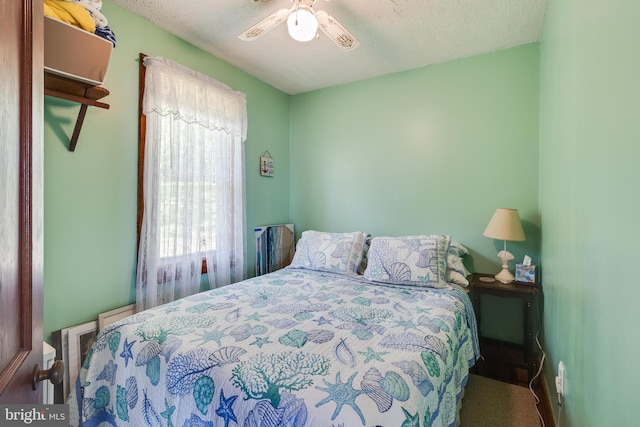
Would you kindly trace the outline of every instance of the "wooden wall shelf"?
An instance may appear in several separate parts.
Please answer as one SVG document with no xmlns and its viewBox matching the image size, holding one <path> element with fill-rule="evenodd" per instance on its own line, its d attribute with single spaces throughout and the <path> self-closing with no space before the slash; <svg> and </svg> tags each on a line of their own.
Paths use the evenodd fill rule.
<svg viewBox="0 0 640 427">
<path fill-rule="evenodd" d="M 94 86 L 90 84 L 57 75 L 44 70 L 44 95 L 67 100 L 81 104 L 80 109 L 73 133 L 70 140 L 69 151 L 74 152 L 86 113 L 88 106 L 94 106 L 100 108 L 109 109 L 109 104 L 97 101 L 109 95 L 109 91 L 101 86 Z"/>
</svg>

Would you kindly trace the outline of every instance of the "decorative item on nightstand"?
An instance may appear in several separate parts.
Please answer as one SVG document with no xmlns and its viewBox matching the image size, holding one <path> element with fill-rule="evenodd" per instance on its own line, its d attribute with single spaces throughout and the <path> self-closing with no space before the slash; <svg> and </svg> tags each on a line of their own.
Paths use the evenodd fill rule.
<svg viewBox="0 0 640 427">
<path fill-rule="evenodd" d="M 503 283 L 509 283 L 513 282 L 515 278 L 509 270 L 508 262 L 515 258 L 512 254 L 506 250 L 506 241 L 523 241 L 526 239 L 517 209 L 507 208 L 498 208 L 494 213 L 489 223 L 483 233 L 484 236 L 495 239 L 504 241 L 504 249 L 496 255 L 502 260 L 502 271 L 495 275 L 495 279 Z"/>
</svg>

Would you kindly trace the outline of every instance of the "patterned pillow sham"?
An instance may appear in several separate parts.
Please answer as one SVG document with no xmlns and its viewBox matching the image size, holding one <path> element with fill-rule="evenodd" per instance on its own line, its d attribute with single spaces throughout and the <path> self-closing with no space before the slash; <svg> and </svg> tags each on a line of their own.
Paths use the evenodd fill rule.
<svg viewBox="0 0 640 427">
<path fill-rule="evenodd" d="M 469 284 L 469 282 L 467 278 L 458 272 L 454 270 L 448 269 L 447 272 L 447 280 L 449 283 L 453 283 L 463 287 L 467 287 Z"/>
<path fill-rule="evenodd" d="M 421 235 L 419 236 L 389 237 L 377 237 L 372 239 L 370 248 L 368 252 L 368 264 L 363 277 L 368 280 L 388 283 L 440 288 L 448 286 L 446 274 L 447 267 L 446 258 L 450 242 L 450 235 Z"/>
<path fill-rule="evenodd" d="M 363 254 L 362 259 L 358 267 L 357 271 L 358 275 L 363 275 L 365 270 L 366 270 L 368 259 L 368 251 L 370 247 L 372 237 L 370 233 L 365 233 L 365 241 L 363 249 Z"/>
<path fill-rule="evenodd" d="M 470 282 L 465 278 L 470 274 L 463 264 L 463 257 L 469 253 L 466 247 L 457 242 L 451 242 L 450 245 L 447 256 L 447 280 L 448 282 L 457 284 L 461 286 L 468 286 Z"/>
<path fill-rule="evenodd" d="M 303 232 L 297 245 L 294 257 L 289 267 L 331 272 L 353 276 L 358 274 L 357 270 L 362 260 L 364 247 L 367 235 L 361 232 L 341 233 L 331 233 L 309 230 Z"/>
</svg>

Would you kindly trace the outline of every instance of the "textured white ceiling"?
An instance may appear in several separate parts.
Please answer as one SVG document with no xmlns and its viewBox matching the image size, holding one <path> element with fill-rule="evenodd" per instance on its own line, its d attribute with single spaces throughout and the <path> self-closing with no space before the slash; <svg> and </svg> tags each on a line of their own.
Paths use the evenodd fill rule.
<svg viewBox="0 0 640 427">
<path fill-rule="evenodd" d="M 147 19 L 162 28 L 289 94 L 295 94 L 363 79 L 516 46 L 540 40 L 547 0 L 316 0 L 314 10 L 326 10 L 360 41 L 360 46 L 349 52 L 343 52 L 321 31 L 317 39 L 306 43 L 296 42 L 288 36 L 285 21 L 252 42 L 240 40 L 237 35 L 275 11 L 292 5 L 290 0 L 111 0 L 117 5 Z"/>
</svg>

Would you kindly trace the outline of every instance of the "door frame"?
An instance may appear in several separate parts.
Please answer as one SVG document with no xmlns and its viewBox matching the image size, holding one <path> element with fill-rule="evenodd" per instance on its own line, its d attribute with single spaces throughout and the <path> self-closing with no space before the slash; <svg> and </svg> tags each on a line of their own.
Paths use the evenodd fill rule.
<svg viewBox="0 0 640 427">
<path fill-rule="evenodd" d="M 44 102 L 43 6 L 42 0 L 12 0 L 9 5 L 3 5 L 1 20 L 11 19 L 15 10 L 9 9 L 13 7 L 20 8 L 20 21 L 21 45 L 19 49 L 20 76 L 6 79 L 5 84 L 19 83 L 20 105 L 17 115 L 19 124 L 19 164 L 17 168 L 19 186 L 18 195 L 18 212 L 19 240 L 17 251 L 18 286 L 20 299 L 19 338 L 20 347 L 0 373 L 0 403 L 42 403 L 42 386 L 32 389 L 34 366 L 42 364 L 43 320 L 43 288 L 44 176 L 44 154 L 43 150 Z M 11 11 L 12 15 L 8 17 L 5 11 Z M 0 141 L 7 144 L 12 141 Z"/>
</svg>

